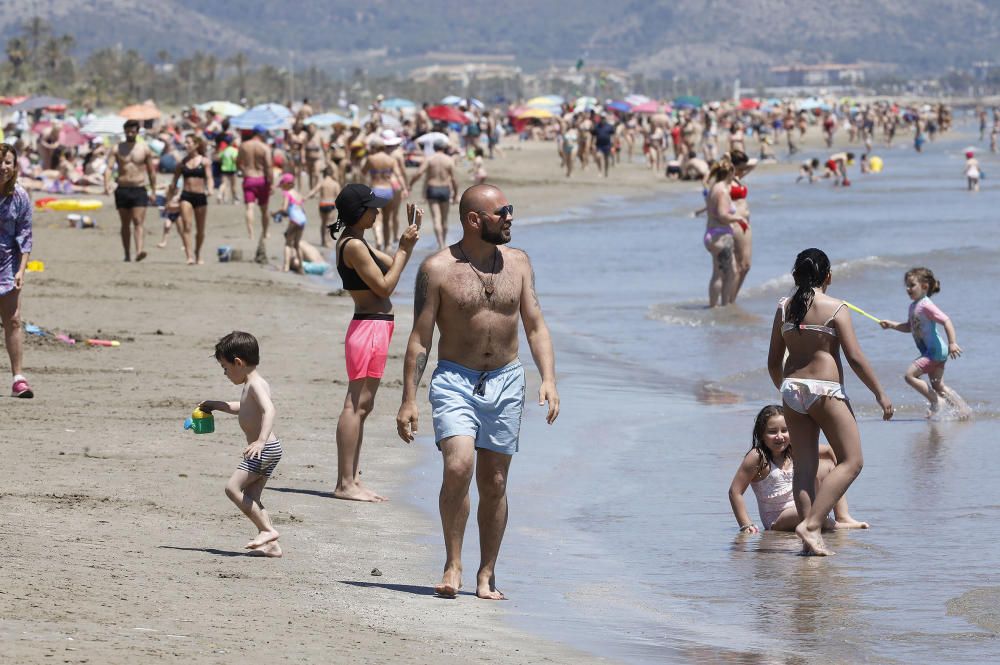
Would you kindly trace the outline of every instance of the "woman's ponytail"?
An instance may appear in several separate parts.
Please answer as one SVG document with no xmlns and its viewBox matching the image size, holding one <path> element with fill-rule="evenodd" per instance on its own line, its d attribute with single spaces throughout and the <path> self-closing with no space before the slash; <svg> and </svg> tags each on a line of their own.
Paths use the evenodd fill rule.
<svg viewBox="0 0 1000 665">
<path fill-rule="evenodd" d="M 822 286 L 830 272 L 830 262 L 825 253 L 815 248 L 810 248 L 798 253 L 792 273 L 795 284 L 797 288 L 789 303 L 787 312 L 788 318 L 796 327 L 800 326 L 813 301 L 815 288 Z"/>
</svg>

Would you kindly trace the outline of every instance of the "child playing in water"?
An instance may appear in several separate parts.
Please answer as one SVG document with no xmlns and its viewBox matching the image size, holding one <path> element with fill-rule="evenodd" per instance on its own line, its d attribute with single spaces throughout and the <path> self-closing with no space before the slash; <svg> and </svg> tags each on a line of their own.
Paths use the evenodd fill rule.
<svg viewBox="0 0 1000 665">
<path fill-rule="evenodd" d="M 752 435 L 752 447 L 745 456 L 733 479 L 729 491 L 729 499 L 741 533 L 753 534 L 760 531 L 749 516 L 743 497 L 749 485 L 755 494 L 763 529 L 792 532 L 800 521 L 794 502 L 792 485 L 793 470 L 789 437 L 782 406 L 770 405 L 763 408 L 756 417 Z M 823 526 L 824 530 L 852 528 L 870 528 L 868 523 L 854 520 L 849 514 L 846 497 L 841 497 L 834 507 L 835 520 L 827 517 Z M 819 463 L 816 481 L 818 486 L 836 464 L 836 457 L 830 445 L 819 444 Z"/>
<path fill-rule="evenodd" d="M 265 485 L 282 456 L 282 446 L 272 430 L 275 414 L 269 385 L 257 371 L 259 360 L 258 342 L 250 333 L 234 331 L 219 340 L 215 347 L 215 357 L 222 367 L 227 378 L 234 384 L 244 386 L 239 402 L 207 400 L 198 405 L 205 412 L 217 411 L 237 415 L 248 444 L 243 452 L 243 459 L 226 484 L 226 494 L 258 529 L 258 536 L 247 543 L 245 547 L 267 557 L 281 557 L 282 552 L 278 542 L 279 534 L 274 528 L 260 498 Z"/>
<path fill-rule="evenodd" d="M 979 182 L 981 177 L 981 173 L 978 162 L 973 151 L 965 152 L 966 160 L 963 173 L 967 179 L 967 190 L 979 192 Z"/>
<path fill-rule="evenodd" d="M 907 293 L 912 300 L 907 321 L 902 323 L 886 320 L 879 321 L 882 328 L 911 333 L 921 355 L 911 365 L 905 375 L 906 382 L 929 401 L 928 418 L 936 418 L 940 405 L 939 397 L 945 399 L 956 411 L 959 417 L 964 419 L 971 415 L 971 411 L 959 395 L 943 383 L 945 364 L 948 358 L 957 358 L 963 353 L 956 340 L 956 333 L 953 323 L 931 300 L 930 296 L 940 292 L 940 283 L 929 268 L 919 267 L 905 272 L 904 282 Z M 947 338 L 947 345 L 942 337 L 937 323 L 944 327 Z M 921 378 L 924 373 L 928 375 L 930 388 Z"/>
<path fill-rule="evenodd" d="M 301 240 L 307 219 L 305 212 L 302 206 L 303 200 L 301 196 L 294 187 L 294 176 L 290 173 L 285 173 L 280 177 L 279 184 L 283 197 L 283 207 L 278 213 L 288 217 L 289 223 L 285 233 L 285 240 L 283 272 L 287 272 L 294 266 L 298 266 L 297 271 L 301 271 L 302 259 L 299 244 Z"/>
<path fill-rule="evenodd" d="M 796 183 L 797 183 L 803 179 L 808 179 L 808 181 L 811 185 L 817 178 L 816 171 L 819 167 L 820 164 L 818 158 L 814 158 L 810 160 L 806 160 L 801 163 Z"/>
</svg>

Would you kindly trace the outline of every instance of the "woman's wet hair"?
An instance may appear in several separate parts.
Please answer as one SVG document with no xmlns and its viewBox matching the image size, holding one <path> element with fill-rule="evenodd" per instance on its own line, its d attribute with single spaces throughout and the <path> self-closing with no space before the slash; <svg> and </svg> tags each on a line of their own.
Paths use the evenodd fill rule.
<svg viewBox="0 0 1000 665">
<path fill-rule="evenodd" d="M 760 410 L 756 417 L 752 433 L 751 451 L 756 450 L 760 453 L 760 460 L 758 468 L 758 474 L 770 464 L 782 465 L 774 461 L 771 451 L 764 442 L 764 436 L 769 420 L 774 417 L 779 416 L 783 417 L 784 413 L 783 406 L 773 404 L 766 406 Z M 785 459 L 790 455 L 790 448 L 785 451 Z"/>
<path fill-rule="evenodd" d="M 8 154 L 13 156 L 14 169 L 8 182 L 0 182 L 0 196 L 11 196 L 14 192 L 17 181 L 19 170 L 18 154 L 15 147 L 6 143 L 0 143 L 0 162 L 6 159 Z"/>
<path fill-rule="evenodd" d="M 933 295 L 940 292 L 941 283 L 935 277 L 932 271 L 925 267 L 915 267 L 906 272 L 904 278 L 904 282 L 909 280 L 912 277 L 925 286 L 928 295 Z"/>
<path fill-rule="evenodd" d="M 813 301 L 814 295 L 814 289 L 822 286 L 830 273 L 830 263 L 826 253 L 816 248 L 810 248 L 800 252 L 796 258 L 792 273 L 795 284 L 797 288 L 788 305 L 787 317 L 797 328 L 801 324 Z"/>
</svg>

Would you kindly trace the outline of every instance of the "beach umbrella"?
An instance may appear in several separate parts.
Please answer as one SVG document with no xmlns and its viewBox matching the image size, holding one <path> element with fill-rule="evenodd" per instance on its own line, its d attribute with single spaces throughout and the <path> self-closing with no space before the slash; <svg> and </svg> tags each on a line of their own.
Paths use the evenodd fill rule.
<svg viewBox="0 0 1000 665">
<path fill-rule="evenodd" d="M 582 96 L 577 98 L 573 105 L 575 110 L 587 110 L 592 109 L 598 106 L 598 101 L 595 97 L 589 96 Z"/>
<path fill-rule="evenodd" d="M 152 104 L 144 104 L 146 103 L 127 106 L 119 111 L 117 115 L 129 120 L 136 120 L 140 121 L 153 120 L 157 119 L 161 117 L 161 112 Z"/>
<path fill-rule="evenodd" d="M 290 118 L 294 115 L 291 110 L 281 104 L 273 103 L 265 103 L 253 107 L 250 111 L 268 111 L 281 118 Z"/>
<path fill-rule="evenodd" d="M 112 135 L 123 134 L 125 118 L 117 115 L 109 115 L 95 118 L 90 121 L 81 129 L 82 133 L 93 136 L 100 135 Z"/>
<path fill-rule="evenodd" d="M 34 96 L 23 100 L 13 105 L 11 110 L 28 111 L 32 111 L 44 109 L 53 109 L 61 107 L 63 111 L 70 100 L 49 96 Z"/>
<path fill-rule="evenodd" d="M 817 98 L 815 97 L 802 100 L 798 103 L 798 108 L 801 110 L 812 110 L 817 109 L 826 110 L 830 109 L 829 105 Z"/>
<path fill-rule="evenodd" d="M 525 106 L 534 107 L 549 107 L 553 106 L 558 107 L 565 103 L 565 99 L 558 95 L 545 95 L 532 98 L 525 103 Z"/>
<path fill-rule="evenodd" d="M 345 117 L 332 112 L 328 113 L 316 114 L 305 119 L 304 124 L 308 125 L 313 124 L 319 127 L 330 127 L 337 124 L 350 125 L 351 121 Z"/>
<path fill-rule="evenodd" d="M 271 110 L 264 108 L 255 107 L 243 114 L 234 117 L 230 119 L 230 126 L 239 129 L 250 129 L 259 125 L 268 131 L 285 128 L 289 123 L 289 116 L 280 116 Z"/>
<path fill-rule="evenodd" d="M 632 105 L 624 101 L 618 100 L 605 104 L 605 108 L 608 109 L 624 113 L 630 112 L 634 110 Z"/>
<path fill-rule="evenodd" d="M 11 106 L 18 104 L 28 99 L 28 96 L 10 96 L 8 97 L 0 97 L 0 105 Z"/>
<path fill-rule="evenodd" d="M 631 108 L 633 113 L 654 114 L 661 113 L 664 107 L 659 101 L 651 100 L 637 105 Z"/>
<path fill-rule="evenodd" d="M 457 105 L 463 103 L 463 98 L 454 95 L 450 95 L 443 98 L 440 102 L 440 104 L 447 105 Z"/>
<path fill-rule="evenodd" d="M 557 116 L 549 110 L 544 108 L 528 108 L 519 113 L 516 118 L 520 120 L 529 119 L 547 119 L 555 117 Z"/>
<path fill-rule="evenodd" d="M 453 106 L 441 105 L 427 108 L 427 114 L 431 119 L 453 123 L 468 124 L 470 120 L 460 111 Z"/>
<path fill-rule="evenodd" d="M 699 108 L 702 106 L 703 102 L 700 97 L 692 95 L 683 95 L 676 98 L 673 103 L 675 108 Z"/>
<path fill-rule="evenodd" d="M 246 108 L 238 104 L 228 101 L 216 100 L 197 105 L 197 108 L 202 111 L 208 111 L 214 114 L 226 117 L 236 116 L 246 112 Z"/>
<path fill-rule="evenodd" d="M 405 109 L 414 108 L 418 105 L 410 100 L 402 98 L 392 98 L 384 100 L 381 104 L 382 108 L 391 110 L 394 109 Z"/>
<path fill-rule="evenodd" d="M 758 109 L 760 106 L 760 102 L 750 98 L 742 98 L 739 103 L 738 108 L 743 111 L 754 110 Z"/>
<path fill-rule="evenodd" d="M 633 106 L 635 106 L 649 102 L 651 99 L 645 95 L 637 94 L 630 94 L 624 98 L 624 101 Z"/>
</svg>

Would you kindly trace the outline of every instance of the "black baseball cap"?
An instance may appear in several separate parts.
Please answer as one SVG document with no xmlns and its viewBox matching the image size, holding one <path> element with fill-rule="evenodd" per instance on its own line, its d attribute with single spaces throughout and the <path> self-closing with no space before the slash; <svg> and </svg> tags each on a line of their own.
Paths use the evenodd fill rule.
<svg viewBox="0 0 1000 665">
<path fill-rule="evenodd" d="M 347 225 L 351 225 L 357 222 L 368 208 L 383 208 L 392 200 L 376 196 L 370 187 L 364 184 L 352 183 L 345 186 L 337 196 L 335 203 L 340 221 Z"/>
</svg>

